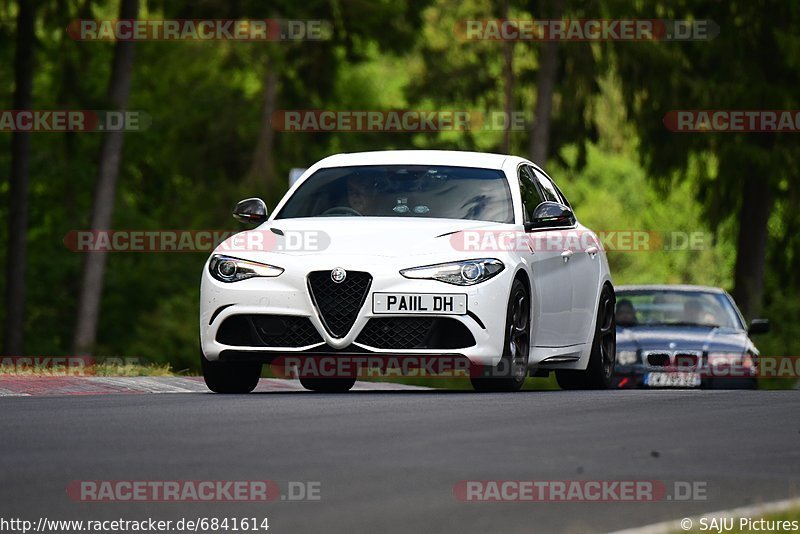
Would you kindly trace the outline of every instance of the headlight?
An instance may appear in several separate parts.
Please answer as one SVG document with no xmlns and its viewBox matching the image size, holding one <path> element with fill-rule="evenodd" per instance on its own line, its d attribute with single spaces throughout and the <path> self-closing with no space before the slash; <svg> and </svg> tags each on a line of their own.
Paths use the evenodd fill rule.
<svg viewBox="0 0 800 534">
<path fill-rule="evenodd" d="M 725 364 L 732 365 L 741 364 L 743 356 L 741 353 L 719 352 L 710 352 L 708 356 L 708 362 L 710 365 L 721 364 Z"/>
<path fill-rule="evenodd" d="M 209 270 L 211 275 L 216 279 L 223 282 L 234 282 L 254 277 L 276 277 L 283 273 L 284 269 L 278 267 L 221 255 L 213 255 L 209 263 Z"/>
<path fill-rule="evenodd" d="M 631 365 L 637 363 L 637 352 L 630 350 L 624 350 L 622 351 L 617 351 L 616 356 L 617 363 L 620 365 Z"/>
<path fill-rule="evenodd" d="M 477 259 L 445 263 L 400 270 L 400 274 L 406 278 L 415 279 L 432 279 L 456 285 L 467 286 L 477 284 L 493 277 L 504 269 L 503 263 L 496 259 Z"/>
</svg>

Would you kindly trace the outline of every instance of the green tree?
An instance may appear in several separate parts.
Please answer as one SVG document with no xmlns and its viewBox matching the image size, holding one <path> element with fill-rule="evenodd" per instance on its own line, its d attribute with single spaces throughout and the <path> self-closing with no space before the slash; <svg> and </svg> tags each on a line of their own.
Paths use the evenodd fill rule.
<svg viewBox="0 0 800 534">
<path fill-rule="evenodd" d="M 3 350 L 4 354 L 19 355 L 24 353 L 24 323 L 26 299 L 26 277 L 28 258 L 27 244 L 28 234 L 30 155 L 31 149 L 31 132 L 13 132 L 11 142 L 11 166 L 9 191 L 8 248 L 6 258 L 6 286 L 5 303 L 6 313 L 4 327 Z M 34 51 L 35 42 L 34 31 L 36 6 L 34 0 L 22 0 L 18 3 L 16 44 L 14 61 L 15 85 L 13 101 L 13 109 L 18 110 L 32 109 L 33 97 Z"/>
<path fill-rule="evenodd" d="M 671 133 L 663 124 L 664 117 L 670 110 L 711 109 L 796 109 L 800 106 L 800 95 L 797 91 L 800 55 L 797 36 L 800 29 L 800 6 L 792 2 L 736 0 L 720 3 L 687 0 L 679 3 L 661 2 L 637 6 L 636 15 L 647 18 L 712 20 L 719 25 L 720 35 L 711 41 L 636 43 L 619 43 L 615 49 L 628 111 L 639 132 L 642 155 L 648 169 L 667 188 L 676 177 L 684 177 L 693 159 L 713 155 L 718 165 L 699 176 L 698 198 L 704 206 L 707 218 L 715 228 L 729 217 L 735 218 L 737 229 L 734 295 L 747 317 L 753 318 L 761 308 L 768 253 L 785 254 L 775 248 L 782 240 L 770 231 L 773 225 L 780 235 L 796 226 L 797 212 L 791 213 L 783 206 L 796 200 L 798 185 L 792 174 L 800 161 L 800 146 L 792 133 Z"/>
</svg>

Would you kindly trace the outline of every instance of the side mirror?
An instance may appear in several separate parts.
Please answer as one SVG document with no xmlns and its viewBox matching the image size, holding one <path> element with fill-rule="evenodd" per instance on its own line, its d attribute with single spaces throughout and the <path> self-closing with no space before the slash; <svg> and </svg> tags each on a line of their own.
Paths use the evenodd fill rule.
<svg viewBox="0 0 800 534">
<path fill-rule="evenodd" d="M 254 223 L 259 224 L 266 221 L 268 213 L 267 205 L 259 198 L 248 198 L 237 203 L 237 204 L 233 210 L 233 217 L 237 220 L 244 223 Z"/>
<path fill-rule="evenodd" d="M 528 231 L 545 228 L 557 228 L 570 227 L 576 225 L 576 220 L 572 211 L 566 206 L 557 202 L 545 201 L 536 206 L 531 215 L 531 221 L 525 224 L 525 230 Z"/>
<path fill-rule="evenodd" d="M 748 331 L 748 334 L 751 335 L 764 334 L 769 332 L 770 328 L 770 324 L 768 319 L 753 319 L 750 324 Z"/>
</svg>

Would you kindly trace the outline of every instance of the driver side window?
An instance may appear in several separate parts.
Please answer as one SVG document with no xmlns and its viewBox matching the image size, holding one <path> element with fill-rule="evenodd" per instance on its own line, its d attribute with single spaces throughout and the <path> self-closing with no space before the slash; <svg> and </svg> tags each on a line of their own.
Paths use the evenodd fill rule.
<svg viewBox="0 0 800 534">
<path fill-rule="evenodd" d="M 520 165 L 518 169 L 518 177 L 523 207 L 523 222 L 530 222 L 532 212 L 543 200 L 538 188 L 535 183 L 533 175 L 530 168 L 525 165 Z"/>
</svg>

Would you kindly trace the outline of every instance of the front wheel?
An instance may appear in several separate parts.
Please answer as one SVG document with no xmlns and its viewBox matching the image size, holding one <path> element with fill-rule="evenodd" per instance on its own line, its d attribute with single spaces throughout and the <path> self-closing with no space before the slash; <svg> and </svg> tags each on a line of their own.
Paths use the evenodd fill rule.
<svg viewBox="0 0 800 534">
<path fill-rule="evenodd" d="M 602 290 L 598 306 L 598 311 L 595 332 L 590 357 L 586 370 L 581 371 L 573 370 L 556 370 L 556 378 L 560 387 L 566 390 L 589 389 L 608 389 L 612 383 L 616 357 L 615 295 L 612 288 L 606 284 Z"/>
<path fill-rule="evenodd" d="M 495 367 L 481 367 L 475 375 L 470 377 L 474 390 L 481 392 L 511 392 L 521 390 L 527 374 L 530 344 L 530 312 L 531 308 L 528 292 L 524 283 L 517 279 L 513 282 L 507 309 L 503 354 L 500 363 Z"/>
<path fill-rule="evenodd" d="M 248 393 L 254 390 L 258 383 L 261 372 L 262 363 L 254 362 L 238 362 L 208 361 L 201 352 L 200 357 L 204 380 L 208 388 L 215 393 Z"/>
</svg>

